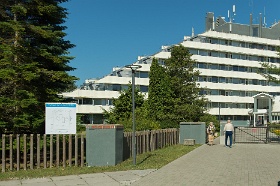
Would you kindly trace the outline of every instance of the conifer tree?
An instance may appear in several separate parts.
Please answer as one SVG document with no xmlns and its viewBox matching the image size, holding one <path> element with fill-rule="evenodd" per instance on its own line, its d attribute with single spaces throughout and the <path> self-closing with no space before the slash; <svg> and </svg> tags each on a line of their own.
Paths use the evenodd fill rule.
<svg viewBox="0 0 280 186">
<path fill-rule="evenodd" d="M 178 123 L 182 121 L 199 121 L 199 118 L 203 115 L 206 110 L 206 106 L 207 100 L 203 96 L 199 95 L 199 91 L 201 90 L 196 82 L 200 73 L 194 69 L 195 61 L 191 59 L 191 55 L 188 50 L 188 49 L 181 45 L 172 47 L 171 53 L 171 57 L 166 60 L 165 64 L 167 73 L 170 78 L 170 86 L 173 93 L 172 96 L 173 96 L 172 101 L 173 101 L 172 118 L 174 120 Z"/>
<path fill-rule="evenodd" d="M 154 59 L 153 60 L 150 68 L 149 79 L 149 87 L 148 98 L 147 102 L 148 108 L 149 118 L 153 119 L 152 120 L 160 122 L 171 119 L 169 117 L 170 109 L 171 111 L 173 106 L 171 101 L 172 99 L 172 93 L 170 85 L 170 80 L 166 72 L 164 67 L 158 64 L 158 60 Z"/>
<path fill-rule="evenodd" d="M 75 46 L 63 38 L 67 35 L 63 32 L 66 28 L 63 24 L 67 15 L 67 10 L 59 5 L 68 0 L 0 0 L 0 114 L 0 130 L 16 133 L 36 132 L 40 133 L 44 132 L 44 109 L 45 102 L 51 102 L 62 101 L 57 95 L 62 92 L 74 89 L 74 83 L 77 78 L 69 75 L 68 72 L 75 69 L 68 65 L 69 61 L 74 58 L 68 56 L 68 50 Z"/>
</svg>

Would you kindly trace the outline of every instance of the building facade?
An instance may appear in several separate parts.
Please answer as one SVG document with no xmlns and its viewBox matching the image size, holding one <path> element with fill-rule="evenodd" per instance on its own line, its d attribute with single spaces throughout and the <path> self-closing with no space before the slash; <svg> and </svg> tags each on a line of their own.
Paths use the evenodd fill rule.
<svg viewBox="0 0 280 186">
<path fill-rule="evenodd" d="M 250 22 L 248 25 L 236 23 L 231 21 L 226 21 L 224 17 L 214 17 L 214 13 L 206 13 L 205 26 L 205 32 L 197 35 L 185 36 L 182 42 L 178 43 L 186 47 L 192 55 L 192 57 L 196 62 L 196 69 L 201 72 L 197 82 L 205 90 L 200 94 L 204 94 L 211 102 L 207 106 L 209 109 L 209 113 L 217 116 L 222 120 L 229 118 L 236 121 L 246 121 L 250 119 L 250 113 L 254 108 L 254 96 L 263 93 L 274 97 L 280 94 L 280 86 L 272 82 L 268 82 L 259 72 L 263 71 L 261 63 L 266 62 L 276 64 L 280 64 L 280 59 L 275 48 L 280 47 L 280 23 L 278 22 L 269 27 L 265 27 L 260 16 L 260 21 L 257 25 L 252 23 L 252 15 L 248 18 Z M 70 92 L 63 93 L 64 97 L 74 98 L 77 102 L 77 112 L 86 115 L 83 119 L 85 124 L 103 123 L 103 109 L 108 110 L 112 105 L 112 98 L 117 98 L 119 95 L 119 91 L 126 89 L 129 82 L 131 82 L 131 70 L 124 67 L 113 68 L 111 73 L 99 79 L 88 79 L 80 88 Z M 147 97 L 149 82 L 149 72 L 153 57 L 157 59 L 163 66 L 166 59 L 170 57 L 170 51 L 173 46 L 162 46 L 161 51 L 150 56 L 138 57 L 138 61 L 134 63 L 142 66 L 142 68 L 138 69 L 135 76 L 135 84 Z"/>
</svg>

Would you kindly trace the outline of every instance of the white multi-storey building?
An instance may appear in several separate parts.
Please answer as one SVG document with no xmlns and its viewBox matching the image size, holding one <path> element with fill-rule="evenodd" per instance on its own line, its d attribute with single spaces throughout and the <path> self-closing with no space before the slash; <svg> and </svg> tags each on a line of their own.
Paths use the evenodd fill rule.
<svg viewBox="0 0 280 186">
<path fill-rule="evenodd" d="M 227 22 L 222 16 L 215 19 L 213 13 L 206 13 L 206 28 L 204 33 L 187 37 L 180 43 L 184 46 L 189 49 L 193 59 L 196 60 L 196 69 L 201 72 L 198 82 L 205 90 L 201 93 L 206 95 L 210 102 L 209 106 L 209 113 L 220 117 L 221 120 L 226 120 L 229 116 L 232 120 L 239 121 L 246 121 L 250 119 L 249 114 L 254 108 L 254 97 L 260 93 L 264 93 L 273 97 L 279 95 L 280 90 L 280 86 L 272 82 L 269 82 L 257 72 L 265 70 L 261 68 L 261 62 L 267 62 L 275 64 L 279 64 L 280 60 L 275 48 L 280 47 L 280 23 L 278 22 L 269 27 L 264 27 L 261 15 L 259 24 L 252 24 L 252 15 L 250 15 L 250 23 L 247 25 L 235 23 L 231 21 Z M 112 105 L 112 98 L 117 98 L 119 95 L 119 91 L 127 88 L 127 84 L 131 81 L 131 70 L 124 67 L 113 68 L 111 73 L 100 79 L 88 79 L 80 88 L 68 93 L 63 93 L 63 97 L 71 97 L 78 101 L 77 112 L 85 115 L 84 119 L 84 123 L 103 123 L 103 109 L 109 109 Z M 170 58 L 170 51 L 172 46 L 162 46 L 162 50 L 150 56 L 138 57 L 138 61 L 133 64 L 139 64 L 143 67 L 138 69 L 135 76 L 135 85 L 139 87 L 141 92 L 146 93 L 148 92 L 150 66 L 153 58 L 157 58 L 160 64 L 164 64 L 165 59 Z M 258 109 L 267 109 L 268 105 L 266 102 L 258 105 Z"/>
</svg>

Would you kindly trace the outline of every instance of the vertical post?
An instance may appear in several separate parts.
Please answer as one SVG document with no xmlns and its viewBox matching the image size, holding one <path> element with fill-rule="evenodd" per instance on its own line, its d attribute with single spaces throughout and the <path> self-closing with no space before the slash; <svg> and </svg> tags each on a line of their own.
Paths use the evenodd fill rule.
<svg viewBox="0 0 280 186">
<path fill-rule="evenodd" d="M 59 150 L 60 152 L 59 139 L 60 141 L 59 136 L 59 134 L 56 134 L 56 166 L 59 167 L 59 163 L 60 157 L 59 158 L 60 153 Z"/>
<path fill-rule="evenodd" d="M 135 65 L 131 64 L 133 65 L 127 65 L 124 67 L 129 68 L 132 70 L 132 118 L 133 128 L 132 145 L 133 150 L 132 151 L 133 161 L 133 165 L 136 165 L 136 140 L 135 129 L 136 131 L 135 122 L 135 100 L 134 96 L 135 92 L 135 74 L 136 70 L 142 67 L 141 65 Z"/>
<path fill-rule="evenodd" d="M 219 104 L 219 127 L 221 123 L 220 120 L 221 120 L 220 117 L 221 119 L 220 114 L 220 101 Z"/>
<path fill-rule="evenodd" d="M 20 169 L 20 134 L 17 134 L 16 137 L 16 142 L 17 154 L 16 158 L 17 162 L 17 171 L 21 170 Z"/>
<path fill-rule="evenodd" d="M 68 142 L 69 148 L 68 155 L 69 159 L 68 157 L 69 161 L 69 165 L 71 168 L 72 164 L 72 134 L 70 134 L 69 137 L 69 144 Z"/>
<path fill-rule="evenodd" d="M 26 142 L 27 138 L 27 134 L 24 134 L 23 137 L 23 144 L 24 142 L 23 147 L 24 147 L 23 150 L 23 165 L 24 163 L 23 168 L 25 171 L 27 168 L 27 140 Z"/>
<path fill-rule="evenodd" d="M 135 87 L 135 71 L 136 70 L 132 69 L 132 112 L 133 128 L 133 137 L 132 142 L 133 140 L 132 144 L 133 142 L 133 165 L 136 165 L 136 143 L 135 128 L 135 100 L 134 96 L 135 90 L 134 91 Z"/>
<path fill-rule="evenodd" d="M 41 168 L 40 167 L 41 162 L 40 147 L 40 134 L 37 134 L 37 169 Z"/>
<path fill-rule="evenodd" d="M 9 138 L 10 146 L 10 158 L 9 156 L 10 160 L 10 169 L 12 172 L 13 168 L 13 134 L 10 134 Z"/>
<path fill-rule="evenodd" d="M 64 133 L 63 136 L 63 151 L 62 155 L 63 161 L 63 168 L 67 167 L 66 166 L 66 138 Z"/>
<path fill-rule="evenodd" d="M 43 136 L 43 155 L 44 161 L 43 159 L 44 164 L 44 168 L 47 168 L 47 137 L 45 133 Z"/>
<path fill-rule="evenodd" d="M 34 147 L 34 143 L 33 138 L 34 138 L 34 134 L 31 134 L 30 137 L 30 169 L 33 169 L 34 167 L 34 149 L 33 151 Z"/>
<path fill-rule="evenodd" d="M 84 136 L 85 135 L 81 134 L 81 165 L 79 166 L 83 167 L 84 165 Z"/>
<path fill-rule="evenodd" d="M 6 144 L 5 140 L 6 138 L 5 134 L 2 134 L 2 172 L 5 172 L 6 168 L 6 158 L 5 154 L 6 148 L 5 149 L 6 145 Z"/>
<path fill-rule="evenodd" d="M 53 134 L 51 134 L 50 137 L 50 168 L 52 168 L 53 164 L 53 155 L 54 157 L 53 150 Z"/>
</svg>

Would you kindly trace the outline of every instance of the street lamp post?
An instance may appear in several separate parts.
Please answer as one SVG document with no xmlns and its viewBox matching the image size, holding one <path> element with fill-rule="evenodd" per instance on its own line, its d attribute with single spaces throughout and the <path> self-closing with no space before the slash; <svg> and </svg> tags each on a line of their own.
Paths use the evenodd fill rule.
<svg viewBox="0 0 280 186">
<path fill-rule="evenodd" d="M 135 65 L 131 64 L 133 65 L 127 65 L 124 67 L 129 68 L 132 70 L 132 114 L 133 130 L 133 134 L 132 143 L 133 149 L 132 153 L 133 157 L 133 165 L 136 165 L 136 141 L 135 128 L 136 130 L 135 121 L 135 100 L 134 96 L 135 92 L 135 74 L 136 70 L 142 67 L 141 65 Z"/>
</svg>

